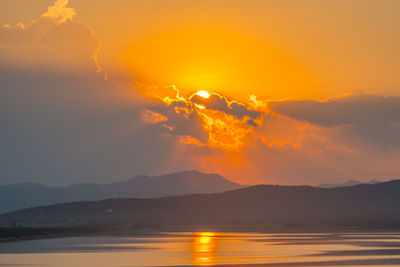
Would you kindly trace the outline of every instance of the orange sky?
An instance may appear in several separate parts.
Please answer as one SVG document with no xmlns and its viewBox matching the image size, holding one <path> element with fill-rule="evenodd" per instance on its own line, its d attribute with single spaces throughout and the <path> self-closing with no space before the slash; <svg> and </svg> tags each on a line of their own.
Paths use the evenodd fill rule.
<svg viewBox="0 0 400 267">
<path fill-rule="evenodd" d="M 142 172 L 156 174 L 190 168 L 220 173 L 240 183 L 316 183 L 334 180 L 382 178 L 389 179 L 400 175 L 400 170 L 394 160 L 399 158 L 399 131 L 400 45 L 399 1 L 229 1 L 124 1 L 87 0 L 29 1 L 7 1 L 0 11 L 0 55 L 3 59 L 0 68 L 5 73 L 23 73 L 35 76 L 38 83 L 43 75 L 75 89 L 68 91 L 46 91 L 47 80 L 43 80 L 40 94 L 36 94 L 38 116 L 30 120 L 40 122 L 45 108 L 51 113 L 52 101 L 72 100 L 60 114 L 76 114 L 77 126 L 82 117 L 97 115 L 105 121 L 114 116 L 109 112 L 134 109 L 132 118 L 120 123 L 110 137 L 104 131 L 103 150 L 88 141 L 87 167 L 74 162 L 71 175 L 89 180 L 98 175 L 94 162 L 99 160 L 107 162 L 108 171 L 122 178 Z M 41 155 L 75 141 L 64 139 L 45 150 L 37 138 L 28 141 L 29 146 L 38 147 Z M 7 114 L 19 114 L 16 106 L 32 100 L 21 88 L 22 93 L 13 98 Z M 139 156 L 140 152 L 161 154 L 152 168 L 150 163 L 129 165 L 129 161 L 144 160 Z M 56 175 L 62 172 L 62 168 L 46 172 L 44 166 L 26 171 L 36 177 Z M 132 146 L 132 151 L 119 144 L 130 140 L 135 144 L 161 144 L 144 152 Z M 27 174 L 11 167 L 4 174 L 23 179 Z M 25 125 L 25 116 L 7 117 L 12 125 Z M 81 135 L 80 128 L 69 127 L 75 137 Z M 203 89 L 211 96 L 204 98 L 195 93 Z M 10 86 L 4 96 L 17 92 Z M 69 160 L 79 149 L 63 156 Z M 51 140 L 54 132 L 50 127 L 47 133 Z M 11 142 L 10 149 L 16 149 Z M 50 120 L 61 121 L 55 117 Z"/>
</svg>

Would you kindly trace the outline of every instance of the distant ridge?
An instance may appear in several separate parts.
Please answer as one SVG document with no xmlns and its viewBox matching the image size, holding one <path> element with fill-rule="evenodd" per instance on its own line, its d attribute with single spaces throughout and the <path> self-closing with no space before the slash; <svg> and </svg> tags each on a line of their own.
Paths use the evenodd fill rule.
<svg viewBox="0 0 400 267">
<path fill-rule="evenodd" d="M 274 225 L 296 227 L 334 227 L 369 228 L 400 229 L 400 179 L 388 182 L 373 184 L 365 184 L 327 189 L 308 186 L 295 186 L 261 185 L 248 187 L 222 193 L 206 194 L 199 194 L 151 199 L 112 199 L 106 200 L 68 203 L 27 209 L 0 215 L 0 223 L 7 225 L 11 224 L 22 225 L 32 223 L 37 225 L 55 223 L 78 225 L 87 225 L 106 224 L 126 226 L 145 225 L 260 225 Z"/>
<path fill-rule="evenodd" d="M 357 181 L 359 180 L 352 180 L 352 179 L 342 183 L 332 183 L 320 184 L 315 187 L 327 188 L 344 187 L 357 185 L 362 184 L 374 184 L 382 182 L 383 181 L 376 180 L 374 179 L 367 182 Z"/>
<path fill-rule="evenodd" d="M 227 191 L 239 188 L 243 186 L 232 182 L 217 174 L 207 174 L 194 170 L 190 170 L 164 175 L 151 177 L 144 175 L 139 175 L 126 181 L 118 182 L 107 184 L 79 183 L 64 187 L 51 187 L 35 183 L 23 183 L 6 185 L 0 186 L 0 213 L 8 212 L 14 210 L 36 206 L 77 201 L 94 200 L 98 200 L 110 198 L 152 198 L 190 194 L 197 193 L 214 193 Z"/>
</svg>

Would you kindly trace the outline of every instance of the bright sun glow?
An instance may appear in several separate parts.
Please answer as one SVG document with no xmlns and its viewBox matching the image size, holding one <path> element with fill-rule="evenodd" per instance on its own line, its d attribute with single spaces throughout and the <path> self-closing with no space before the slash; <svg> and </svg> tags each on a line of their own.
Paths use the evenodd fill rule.
<svg viewBox="0 0 400 267">
<path fill-rule="evenodd" d="M 210 93 L 209 93 L 206 91 L 197 91 L 199 92 L 195 93 L 201 97 L 206 98 L 206 99 L 210 97 Z"/>
</svg>

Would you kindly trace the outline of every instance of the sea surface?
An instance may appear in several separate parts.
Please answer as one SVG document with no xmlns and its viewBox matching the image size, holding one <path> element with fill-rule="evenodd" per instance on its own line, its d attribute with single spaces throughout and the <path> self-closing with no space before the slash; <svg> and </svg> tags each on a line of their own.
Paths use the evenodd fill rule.
<svg viewBox="0 0 400 267">
<path fill-rule="evenodd" d="M 0 243 L 0 266 L 20 266 L 85 267 L 94 266 L 98 267 L 159 266 L 210 266 L 214 265 L 231 266 L 237 265 L 244 266 L 400 266 L 400 233 L 335 233 L 289 234 L 194 232 L 160 233 L 148 236 L 134 237 L 115 236 L 95 237 L 72 237 Z"/>
</svg>

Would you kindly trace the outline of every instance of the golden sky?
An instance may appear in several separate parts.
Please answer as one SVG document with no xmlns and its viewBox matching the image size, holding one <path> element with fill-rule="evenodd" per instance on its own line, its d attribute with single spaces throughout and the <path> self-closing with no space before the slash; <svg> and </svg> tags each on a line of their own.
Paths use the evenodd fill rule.
<svg viewBox="0 0 400 267">
<path fill-rule="evenodd" d="M 218 172 L 240 183 L 313 184 L 351 179 L 390 179 L 399 176 L 400 116 L 400 48 L 400 2 L 394 0 L 312 1 L 238 1 L 118 0 L 111 3 L 104 0 L 20 0 L 0 2 L 0 72 L 3 78 L 2 99 L 7 99 L 0 122 L 9 129 L 1 139 L 12 152 L 3 175 L 15 179 L 30 179 L 59 184 L 67 183 L 67 178 L 106 181 L 118 177 L 122 179 L 139 173 L 156 174 L 194 168 L 208 172 Z M 22 162 L 28 166 L 21 170 L 16 167 Z M 56 161 L 66 162 L 68 172 L 62 165 Z M 20 157 L 21 151 L 25 151 L 25 157 Z M 102 168 L 95 169 L 101 161 Z"/>
</svg>

